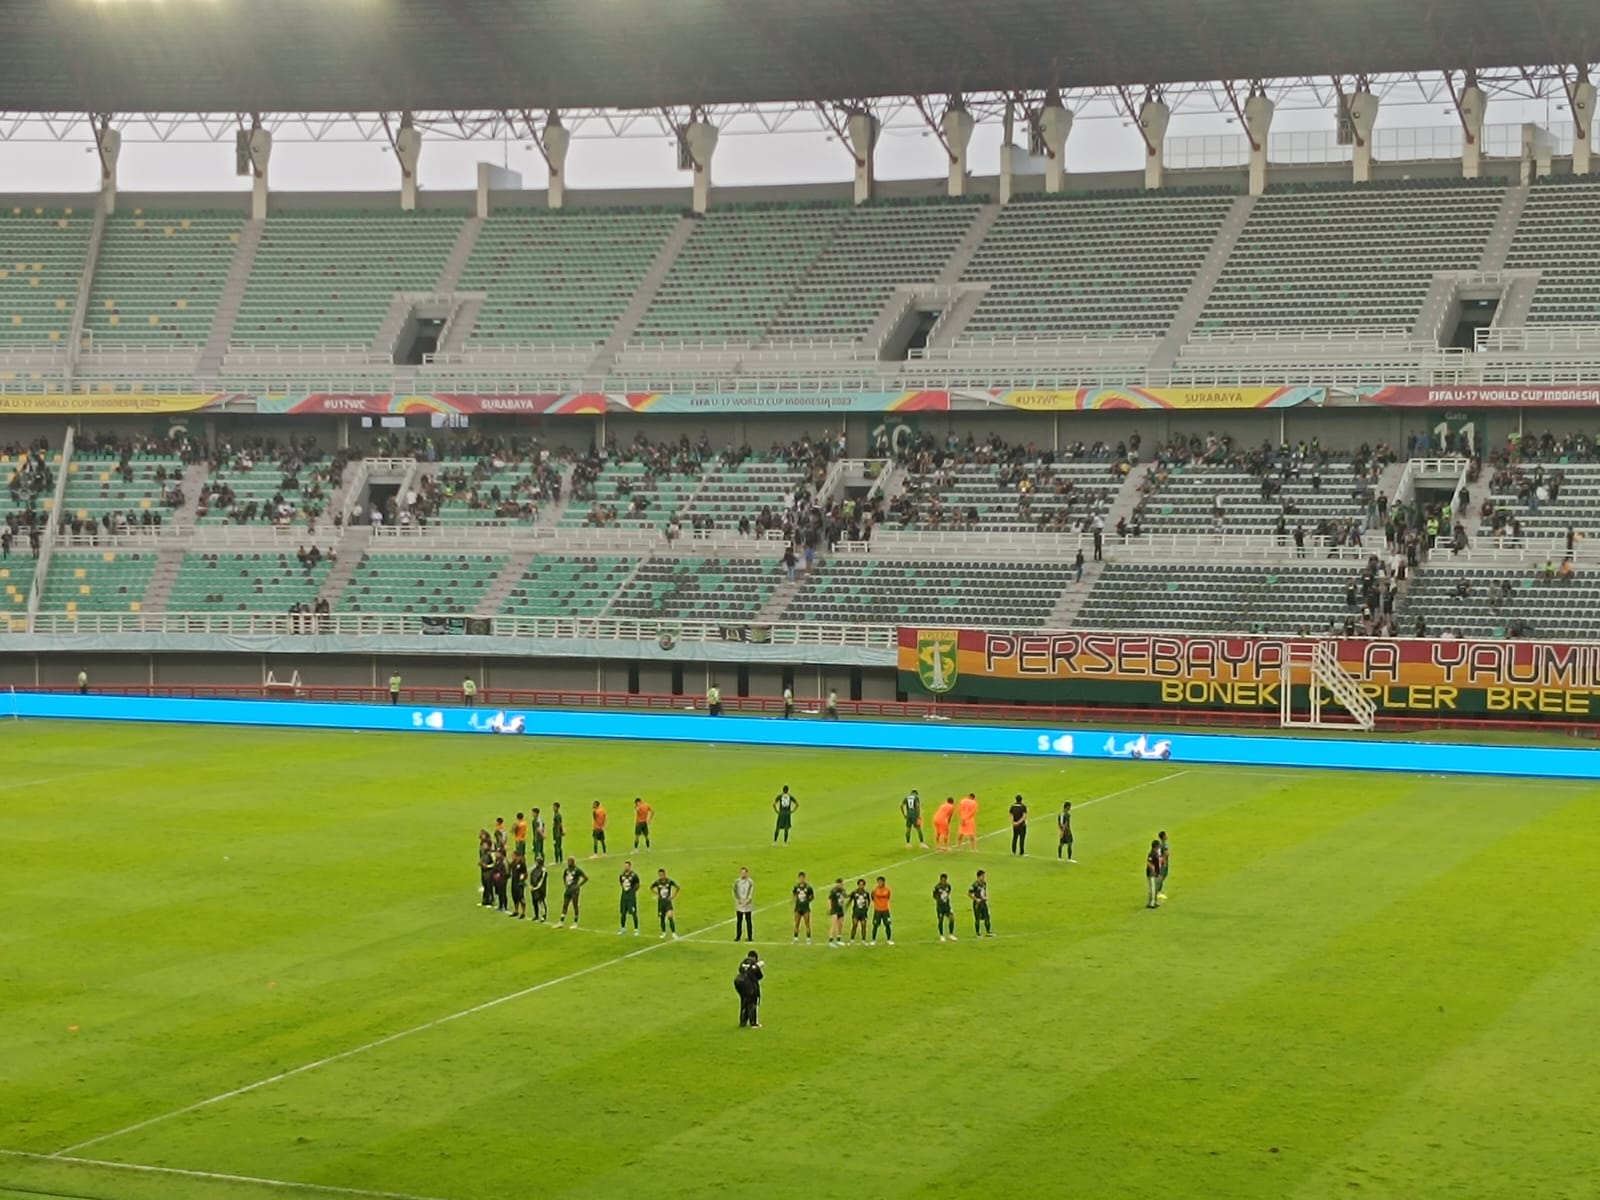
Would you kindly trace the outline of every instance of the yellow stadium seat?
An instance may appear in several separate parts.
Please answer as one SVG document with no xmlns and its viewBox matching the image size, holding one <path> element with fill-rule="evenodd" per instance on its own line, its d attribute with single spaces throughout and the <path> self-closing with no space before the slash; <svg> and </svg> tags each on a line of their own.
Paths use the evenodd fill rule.
<svg viewBox="0 0 1600 1200">
<path fill-rule="evenodd" d="M 114 551 L 107 551 L 103 553 L 103 562 L 109 563 L 116 561 L 116 555 Z"/>
<path fill-rule="evenodd" d="M 81 579 L 86 578 L 87 574 L 86 568 L 74 568 L 74 578 Z"/>
</svg>

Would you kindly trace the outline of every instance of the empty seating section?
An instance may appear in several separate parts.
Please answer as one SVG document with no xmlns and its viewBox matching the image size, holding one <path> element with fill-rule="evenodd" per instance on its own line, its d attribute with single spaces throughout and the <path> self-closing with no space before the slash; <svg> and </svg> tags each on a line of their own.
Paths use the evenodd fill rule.
<svg viewBox="0 0 1600 1200">
<path fill-rule="evenodd" d="M 789 508 L 796 492 L 807 480 L 807 471 L 781 462 L 747 461 L 736 466 L 720 468 L 710 464 L 702 477 L 703 487 L 685 506 L 685 521 L 694 516 L 709 517 L 714 527 L 720 529 L 735 528 L 742 517 L 753 519 L 765 507 L 770 507 L 776 515 Z"/>
<path fill-rule="evenodd" d="M 1463 638 L 1495 638 L 1514 635 L 1551 639 L 1600 640 L 1600 579 L 1581 565 L 1572 580 L 1544 581 L 1544 563 L 1524 562 L 1472 567 L 1430 566 L 1413 575 L 1400 608 L 1401 633 L 1413 633 L 1418 617 L 1424 620 L 1430 637 L 1451 631 Z M 1463 581 L 1468 585 L 1465 597 L 1458 590 Z"/>
<path fill-rule="evenodd" d="M 1503 185 L 1458 185 L 1354 190 L 1299 190 L 1265 194 L 1257 201 L 1196 324 L 1198 331 L 1280 328 L 1411 328 L 1417 319 L 1436 272 L 1476 270 L 1506 193 Z"/>
<path fill-rule="evenodd" d="M 254 612 L 283 613 L 296 603 L 311 603 L 317 599 L 319 591 L 333 565 L 325 558 L 308 571 L 292 552 L 250 551 L 242 552 L 192 552 L 184 555 L 166 605 L 169 611 L 189 613 L 220 612 Z"/>
<path fill-rule="evenodd" d="M 850 214 L 846 206 L 809 204 L 716 209 L 702 217 L 667 274 L 633 336 L 640 342 L 756 342 L 798 283 Z"/>
<path fill-rule="evenodd" d="M 1084 529 L 1103 494 L 1116 492 L 1122 481 L 1111 474 L 1111 464 L 1079 462 L 1049 464 L 1034 462 L 1022 465 L 1023 479 L 1004 482 L 1000 466 L 963 463 L 911 478 L 909 494 L 916 504 L 916 518 L 904 528 L 935 530 L 943 528 L 980 529 L 996 532 L 1066 532 Z"/>
<path fill-rule="evenodd" d="M 84 328 L 95 346 L 130 344 L 199 349 L 206 342 L 240 236 L 242 216 L 203 211 L 188 213 L 135 212 L 108 218 L 102 235 Z"/>
<path fill-rule="evenodd" d="M 535 555 L 499 610 L 502 614 L 512 616 L 599 617 L 633 570 L 637 560 L 619 556 L 547 555 Z"/>
<path fill-rule="evenodd" d="M 1158 565 L 1108 563 L 1102 568 L 1074 623 L 1088 629 L 1128 629 L 1160 631 L 1295 634 L 1303 630 L 1319 634 L 1358 610 L 1346 609 L 1344 590 L 1357 565 L 1318 566 Z"/>
<path fill-rule="evenodd" d="M 181 483 L 186 468 L 180 458 L 135 456 L 129 462 L 130 482 L 122 473 L 118 456 L 93 454 L 79 451 L 74 453 L 68 465 L 63 502 L 65 519 L 98 520 L 107 514 L 159 510 L 168 515 L 162 505 L 163 490 Z"/>
<path fill-rule="evenodd" d="M 93 221 L 92 209 L 46 209 L 30 206 L 0 206 L 0 347 L 26 344 L 38 346 L 64 342 L 70 334 L 79 284 L 84 267 Z"/>
<path fill-rule="evenodd" d="M 1527 317 L 1527 324 L 1600 324 L 1600 240 L 1594 233 L 1600 226 L 1600 185 L 1585 183 L 1541 183 L 1531 188 L 1505 263 L 1509 269 L 1538 269 L 1540 275 Z"/>
<path fill-rule="evenodd" d="M 1486 472 L 1478 486 L 1486 486 L 1503 534 L 1509 534 L 1511 521 L 1515 520 L 1524 538 L 1564 539 L 1568 527 L 1586 538 L 1600 538 L 1600 463 L 1530 462 L 1518 466 L 1523 482 L 1512 481 L 1497 488 Z M 1478 537 L 1487 538 L 1495 533 L 1496 517 L 1484 517 L 1480 503 L 1473 501 L 1469 516 L 1477 522 Z M 1538 500 L 1536 490 L 1542 484 L 1547 491 L 1555 483 L 1554 499 Z"/>
<path fill-rule="evenodd" d="M 1173 467 L 1143 502 L 1139 522 L 1145 532 L 1180 534 L 1274 534 L 1280 514 L 1288 534 L 1302 525 L 1308 535 L 1338 536 L 1353 523 L 1358 529 L 1366 526 L 1368 483 L 1358 479 L 1350 463 L 1335 461 L 1322 468 L 1318 487 L 1311 466 L 1303 466 L 1299 477 L 1281 481 L 1281 490 L 1264 498 L 1261 478 L 1244 470 L 1191 465 Z"/>
<path fill-rule="evenodd" d="M 701 476 L 676 474 L 646 481 L 646 465 L 640 462 L 607 463 L 593 483 L 593 497 L 575 495 L 560 518 L 563 526 L 598 524 L 634 527 L 662 526 L 673 514 L 683 515 L 701 486 Z M 597 519 L 614 509 L 614 517 Z"/>
<path fill-rule="evenodd" d="M 1041 627 L 1075 575 L 1069 564 L 927 560 L 862 560 L 835 556 L 824 561 L 803 583 L 784 613 L 785 620 L 811 620 L 851 624 L 977 624 L 993 627 Z"/>
<path fill-rule="evenodd" d="M 998 338 L 1043 339 L 1080 335 L 1158 335 L 1164 333 L 1204 262 L 1233 201 L 1228 196 L 1137 196 L 1013 202 L 1002 209 L 963 274 L 963 282 L 990 285 L 959 340 L 967 342 Z"/>
<path fill-rule="evenodd" d="M 341 612 L 437 615 L 485 615 L 479 611 L 482 598 L 507 562 L 507 556 L 481 553 L 401 553 L 377 552 L 364 554 L 351 579 L 335 602 Z"/>
<path fill-rule="evenodd" d="M 233 344 L 259 347 L 332 346 L 366 348 L 373 341 L 397 292 L 432 293 L 463 224 L 461 215 L 349 212 L 338 214 L 281 214 L 267 219 L 231 337 Z"/>
<path fill-rule="evenodd" d="M 641 565 L 609 607 L 607 617 L 646 619 L 747 620 L 757 616 L 781 577 L 775 562 L 749 558 L 674 558 L 657 555 Z"/>
<path fill-rule="evenodd" d="M 853 209 L 766 329 L 767 341 L 779 343 L 797 340 L 858 341 L 866 334 L 898 285 L 934 284 L 970 228 L 978 210 L 972 203 L 939 203 L 870 205 Z"/>
<path fill-rule="evenodd" d="M 0 630 L 9 627 L 22 631 L 17 626 L 25 621 L 36 562 L 25 549 L 19 553 L 14 550 L 10 556 L 0 559 Z"/>
<path fill-rule="evenodd" d="M 579 211 L 499 214 L 486 218 L 460 281 L 459 291 L 487 293 L 469 339 L 469 347 L 547 344 L 598 344 L 605 341 L 646 275 L 678 218 L 665 212 Z"/>
<path fill-rule="evenodd" d="M 91 552 L 59 551 L 52 557 L 41 595 L 41 612 L 106 613 L 139 612 L 157 563 L 158 554 L 154 551 L 104 550 Z"/>
</svg>

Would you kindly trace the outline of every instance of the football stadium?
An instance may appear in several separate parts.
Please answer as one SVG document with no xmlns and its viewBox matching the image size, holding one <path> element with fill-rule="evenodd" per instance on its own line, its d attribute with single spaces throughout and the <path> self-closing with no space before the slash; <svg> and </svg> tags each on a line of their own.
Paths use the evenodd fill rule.
<svg viewBox="0 0 1600 1200">
<path fill-rule="evenodd" d="M 1595 1197 L 1600 1185 L 1583 1065 L 1599 1012 L 1600 898 L 1568 872 L 1600 830 L 1600 139 L 1594 127 L 1600 10 L 1588 2 L 1111 0 L 452 0 L 37 0 L 0 9 L 0 743 L 0 1197 L 87 1200 L 767 1196 Z"/>
</svg>

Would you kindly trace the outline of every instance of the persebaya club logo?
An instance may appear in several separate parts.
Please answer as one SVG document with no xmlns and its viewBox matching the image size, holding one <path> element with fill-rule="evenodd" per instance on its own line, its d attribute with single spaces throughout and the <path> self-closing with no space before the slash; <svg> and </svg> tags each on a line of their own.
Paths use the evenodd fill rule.
<svg viewBox="0 0 1600 1200">
<path fill-rule="evenodd" d="M 956 630 L 919 630 L 917 643 L 918 675 L 922 686 L 929 692 L 937 695 L 950 692 L 955 686 L 958 679 L 957 652 L 958 636 Z"/>
</svg>

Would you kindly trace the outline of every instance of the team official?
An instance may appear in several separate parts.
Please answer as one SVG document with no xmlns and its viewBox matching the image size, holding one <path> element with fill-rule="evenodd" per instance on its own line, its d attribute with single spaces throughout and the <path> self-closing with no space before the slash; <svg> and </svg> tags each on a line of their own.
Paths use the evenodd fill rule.
<svg viewBox="0 0 1600 1200">
<path fill-rule="evenodd" d="M 1027 832 L 1027 816 L 1028 810 L 1021 794 L 1017 794 L 1008 811 L 1011 821 L 1012 834 L 1011 843 L 1011 853 L 1024 857 Z"/>
<path fill-rule="evenodd" d="M 749 940 L 754 942 L 753 921 L 755 883 L 749 873 L 748 867 L 741 867 L 739 875 L 733 883 L 733 893 L 736 911 L 736 929 L 735 942 L 740 941 L 742 932 Z"/>
<path fill-rule="evenodd" d="M 530 868 L 528 877 L 530 906 L 532 919 L 541 922 L 548 922 L 547 890 L 548 886 L 548 874 L 543 856 L 535 857 L 534 862 Z"/>
<path fill-rule="evenodd" d="M 760 1028 L 759 1009 L 761 998 L 761 984 L 764 977 L 764 964 L 755 951 L 751 950 L 739 965 L 734 984 L 740 1000 L 740 1027 Z"/>
<path fill-rule="evenodd" d="M 1158 907 L 1161 893 L 1160 888 L 1161 884 L 1160 877 L 1162 857 L 1160 839 L 1152 839 L 1146 861 L 1147 895 L 1147 909 L 1154 909 Z"/>
<path fill-rule="evenodd" d="M 1070 801 L 1063 803 L 1062 812 L 1057 816 L 1058 830 L 1058 860 L 1065 853 L 1066 862 L 1075 862 L 1073 855 L 1072 805 Z"/>
</svg>

